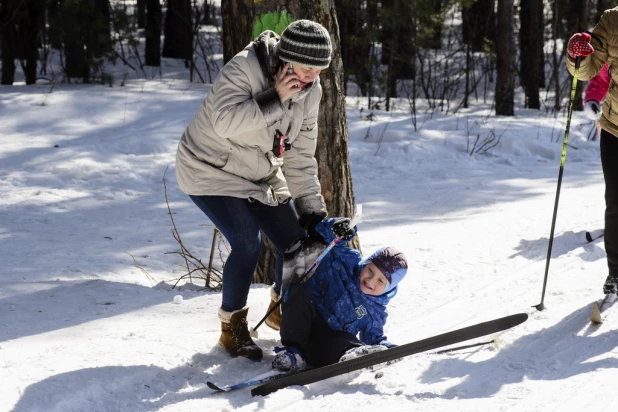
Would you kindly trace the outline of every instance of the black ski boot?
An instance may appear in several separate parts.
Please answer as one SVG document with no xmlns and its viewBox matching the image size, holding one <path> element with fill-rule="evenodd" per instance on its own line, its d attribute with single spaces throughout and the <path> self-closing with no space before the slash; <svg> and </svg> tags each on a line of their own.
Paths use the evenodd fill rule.
<svg viewBox="0 0 618 412">
<path fill-rule="evenodd" d="M 611 274 L 609 274 L 605 282 L 603 287 L 603 291 L 606 295 L 611 293 L 616 294 L 618 291 L 618 276 Z"/>
</svg>

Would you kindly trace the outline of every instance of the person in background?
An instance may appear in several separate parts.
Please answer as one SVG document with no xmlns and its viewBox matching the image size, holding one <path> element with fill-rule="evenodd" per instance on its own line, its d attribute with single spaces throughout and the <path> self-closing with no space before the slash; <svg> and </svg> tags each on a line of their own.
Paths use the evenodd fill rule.
<svg viewBox="0 0 618 412">
<path fill-rule="evenodd" d="M 251 338 L 247 325 L 247 298 L 261 248 L 261 233 L 265 234 L 278 251 L 275 273 L 275 288 L 279 289 L 283 252 L 294 240 L 314 232 L 313 228 L 327 213 L 318 178 L 318 166 L 314 156 L 318 133 L 318 115 L 322 93 L 318 74 L 330 64 L 332 51 L 330 35 L 322 25 L 308 20 L 299 20 L 290 24 L 279 36 L 271 31 L 265 31 L 233 58 L 222 68 L 199 110 L 186 129 L 179 142 L 176 159 L 176 176 L 180 187 L 222 233 L 230 244 L 231 251 L 223 270 L 222 304 L 218 311 L 222 331 L 218 341 L 232 357 L 240 356 L 259 361 L 264 354 Z M 278 328 L 277 313 L 266 324 Z"/>
<path fill-rule="evenodd" d="M 600 143 L 601 161 L 605 183 L 605 220 L 604 237 L 608 268 L 608 275 L 602 288 L 605 294 L 618 292 L 618 137 L 618 107 L 612 107 L 612 102 L 618 100 L 618 89 L 611 86 L 618 78 L 614 78 L 611 62 L 618 61 L 618 8 L 613 8 L 605 11 L 591 33 L 576 33 L 570 39 L 567 46 L 567 55 L 566 64 L 570 73 L 574 74 L 576 59 L 580 57 L 579 79 L 586 80 L 593 78 L 607 64 L 610 85 L 607 92 L 609 96 L 604 102 L 601 112 L 600 123 L 601 129 Z"/>
<path fill-rule="evenodd" d="M 584 113 L 590 120 L 597 121 L 601 118 L 601 105 L 604 100 L 608 90 L 610 82 L 610 77 L 608 71 L 609 66 L 606 62 L 599 73 L 589 80 L 588 84 L 585 91 L 584 108 Z"/>
<path fill-rule="evenodd" d="M 303 283 L 293 282 L 283 289 L 282 318 L 280 332 L 282 347 L 275 348 L 276 354 L 272 363 L 273 368 L 284 371 L 303 370 L 308 364 L 317 367 L 351 359 L 396 346 L 387 340 L 383 330 L 387 317 L 386 305 L 397 293 L 399 283 L 407 273 L 408 265 L 403 253 L 392 247 L 381 248 L 364 260 L 360 253 L 346 244 L 357 231 L 349 226 L 350 219 L 324 219 L 315 229 L 323 239 L 321 246 L 314 254 L 322 250 L 337 237 L 342 238 L 322 260 L 309 279 Z M 303 250 L 302 246 L 293 254 L 286 254 L 284 279 L 304 272 L 313 259 L 300 256 Z M 312 245 L 305 248 L 310 250 Z"/>
</svg>

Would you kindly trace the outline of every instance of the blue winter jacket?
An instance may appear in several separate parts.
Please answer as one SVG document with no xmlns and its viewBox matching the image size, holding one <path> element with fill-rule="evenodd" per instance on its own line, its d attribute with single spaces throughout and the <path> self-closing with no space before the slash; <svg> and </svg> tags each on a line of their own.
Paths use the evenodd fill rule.
<svg viewBox="0 0 618 412">
<path fill-rule="evenodd" d="M 349 247 L 346 241 L 342 239 L 321 261 L 314 274 L 307 282 L 314 298 L 315 307 L 332 329 L 345 331 L 358 336 L 361 341 L 366 344 L 382 344 L 386 346 L 396 346 L 387 341 L 383 331 L 387 316 L 386 305 L 397 292 L 396 287 L 384 295 L 376 296 L 364 294 L 360 289 L 360 271 L 367 262 L 358 251 Z M 325 219 L 317 225 L 316 230 L 324 239 L 328 243 L 334 240 L 335 236 L 332 231 L 332 225 L 338 219 Z"/>
</svg>

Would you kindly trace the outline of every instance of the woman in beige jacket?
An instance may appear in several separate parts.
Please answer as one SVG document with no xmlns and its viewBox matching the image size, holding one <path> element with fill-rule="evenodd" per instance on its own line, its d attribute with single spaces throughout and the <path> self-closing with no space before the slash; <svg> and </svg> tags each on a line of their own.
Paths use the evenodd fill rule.
<svg viewBox="0 0 618 412">
<path fill-rule="evenodd" d="M 281 283 L 282 256 L 287 246 L 307 232 L 314 234 L 315 225 L 327 215 L 318 178 L 318 167 L 314 156 L 317 138 L 317 122 L 321 93 L 318 73 L 329 66 L 332 51 L 329 33 L 323 26 L 309 20 L 299 20 L 289 25 L 280 37 L 271 31 L 265 31 L 223 67 L 202 105 L 182 136 L 177 150 L 176 175 L 180 187 L 220 230 L 229 242 L 232 250 L 226 262 L 223 273 L 222 305 L 219 310 L 222 327 L 220 342 L 231 356 L 242 356 L 255 360 L 262 359 L 262 351 L 251 338 L 247 326 L 247 297 L 261 248 L 261 233 L 265 234 L 278 250 L 274 285 L 270 296 L 276 301 Z M 280 315 L 276 312 L 266 321 L 269 326 L 279 328 Z"/>
<path fill-rule="evenodd" d="M 610 80 L 600 119 L 601 132 L 600 141 L 601 161 L 605 183 L 605 230 L 604 239 L 609 273 L 603 287 L 604 293 L 616 293 L 618 289 L 618 137 L 618 89 L 613 86 L 618 79 L 618 70 L 612 66 L 618 62 L 618 8 L 613 8 L 605 11 L 600 20 L 591 33 L 577 33 L 570 38 L 568 45 L 567 69 L 573 74 L 577 57 L 581 58 L 578 76 L 579 80 L 589 80 L 602 70 L 607 62 Z"/>
</svg>

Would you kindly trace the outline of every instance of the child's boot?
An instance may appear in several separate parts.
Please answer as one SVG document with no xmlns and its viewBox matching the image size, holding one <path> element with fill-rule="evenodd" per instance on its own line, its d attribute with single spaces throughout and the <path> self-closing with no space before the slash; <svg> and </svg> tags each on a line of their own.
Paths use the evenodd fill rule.
<svg viewBox="0 0 618 412">
<path fill-rule="evenodd" d="M 222 331 L 219 342 L 232 357 L 237 357 L 239 356 L 258 361 L 262 359 L 262 351 L 251 338 L 249 333 L 247 319 L 248 307 L 231 312 L 225 311 L 219 307 L 219 317 L 221 320 L 221 327 Z"/>
<path fill-rule="evenodd" d="M 389 349 L 385 346 L 381 345 L 365 345 L 361 346 L 356 346 L 348 350 L 343 354 L 339 360 L 339 362 L 342 362 L 350 360 L 384 350 Z"/>
<path fill-rule="evenodd" d="M 287 372 L 290 371 L 303 371 L 306 367 L 306 363 L 302 355 L 299 350 L 292 346 L 288 346 L 284 347 L 276 347 L 275 350 L 276 354 L 273 360 L 272 364 L 272 368 Z"/>
</svg>

